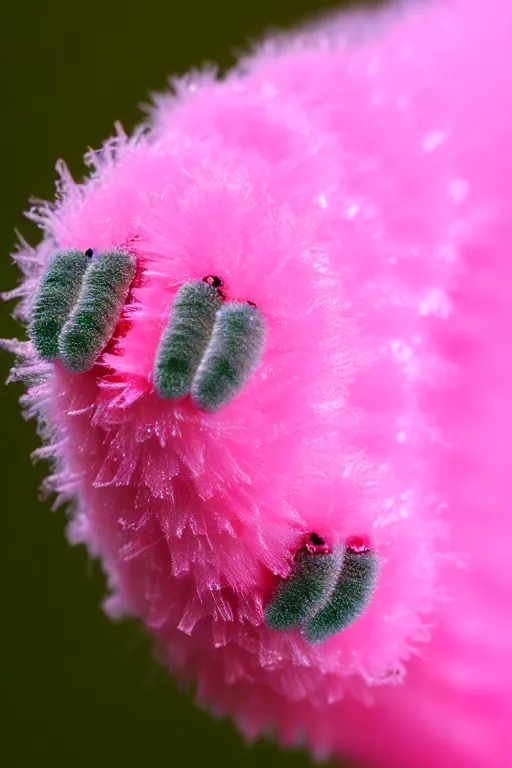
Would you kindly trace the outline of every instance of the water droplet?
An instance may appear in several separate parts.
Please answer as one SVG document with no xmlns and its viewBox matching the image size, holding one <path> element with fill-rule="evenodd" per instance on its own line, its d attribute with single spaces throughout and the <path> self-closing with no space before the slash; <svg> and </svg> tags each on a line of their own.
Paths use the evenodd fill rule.
<svg viewBox="0 0 512 768">
<path fill-rule="evenodd" d="M 351 220 L 352 219 L 359 213 L 360 208 L 358 204 L 354 203 L 353 203 L 345 209 L 345 214 L 347 218 Z"/>
<path fill-rule="evenodd" d="M 390 346 L 393 353 L 394 358 L 399 362 L 407 362 L 411 359 L 412 355 L 412 351 L 408 344 L 406 344 L 403 340 L 398 339 L 391 341 Z"/>
<path fill-rule="evenodd" d="M 433 315 L 443 318 L 445 318 L 449 316 L 451 309 L 449 300 L 445 293 L 440 288 L 435 288 L 428 293 L 420 303 L 420 313 L 422 316 Z"/>
<path fill-rule="evenodd" d="M 456 202 L 461 202 L 465 200 L 469 193 L 470 186 L 468 182 L 464 179 L 460 178 L 454 178 L 448 183 L 447 192 L 448 197 Z"/>
<path fill-rule="evenodd" d="M 445 243 L 438 248 L 436 254 L 439 258 L 443 259 L 449 263 L 455 263 L 458 259 L 458 254 L 457 249 L 454 245 L 449 243 Z"/>
<path fill-rule="evenodd" d="M 432 131 L 427 134 L 426 135 L 423 140 L 423 148 L 425 152 L 432 152 L 439 148 L 446 140 L 446 135 L 443 131 L 438 130 Z"/>
</svg>

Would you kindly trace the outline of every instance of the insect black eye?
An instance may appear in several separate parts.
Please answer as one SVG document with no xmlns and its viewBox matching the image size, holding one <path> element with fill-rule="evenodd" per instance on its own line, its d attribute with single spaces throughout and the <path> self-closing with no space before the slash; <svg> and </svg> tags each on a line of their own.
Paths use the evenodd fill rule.
<svg viewBox="0 0 512 768">
<path fill-rule="evenodd" d="M 220 288 L 222 285 L 222 280 L 217 276 L 213 275 L 209 275 L 203 278 L 204 283 L 205 282 L 209 285 L 216 288 Z"/>
<path fill-rule="evenodd" d="M 323 539 L 317 534 L 316 533 L 312 533 L 310 539 L 311 539 L 311 543 L 316 546 L 323 546 L 325 543 Z"/>
<path fill-rule="evenodd" d="M 90 260 L 92 259 L 93 255 L 93 250 L 92 248 L 88 248 L 85 252 L 86 257 Z"/>
</svg>

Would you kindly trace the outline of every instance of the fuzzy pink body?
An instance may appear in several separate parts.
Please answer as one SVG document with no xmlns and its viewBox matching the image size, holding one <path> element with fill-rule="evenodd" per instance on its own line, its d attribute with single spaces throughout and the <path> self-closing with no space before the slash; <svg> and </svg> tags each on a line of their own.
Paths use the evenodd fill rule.
<svg viewBox="0 0 512 768">
<path fill-rule="evenodd" d="M 46 378 L 27 398 L 51 424 L 57 464 L 51 487 L 79 500 L 70 535 L 101 557 L 113 585 L 108 609 L 138 615 L 158 641 L 161 657 L 181 678 L 197 683 L 198 698 L 215 712 L 232 715 L 247 736 L 273 731 L 284 744 L 304 743 L 317 756 L 335 753 L 386 768 L 510 768 L 512 700 L 512 559 L 506 549 L 512 533 L 510 435 L 512 431 L 512 303 L 510 299 L 512 224 L 512 3 L 456 0 L 370 20 L 363 16 L 268 45 L 221 83 L 204 74 L 177 85 L 178 96 L 159 98 L 149 131 L 130 140 L 121 135 L 92 159 L 97 173 L 84 185 L 74 185 L 65 172 L 60 203 L 40 214 L 48 235 L 35 254 L 20 254 L 27 275 L 20 312 L 26 316 L 42 267 L 55 245 L 87 249 L 124 245 L 138 255 L 138 275 L 115 342 L 90 374 L 71 375 L 58 364 L 45 366 Z M 153 362 L 172 299 L 180 284 L 210 274 L 222 277 L 227 298 L 254 300 L 265 314 L 270 332 L 262 364 L 238 397 L 216 415 L 199 414 L 188 400 L 177 403 L 159 399 L 152 384 Z M 368 611 L 350 628 L 313 649 L 295 632 L 273 633 L 264 626 L 263 609 L 279 577 L 289 574 L 292 554 L 308 530 L 333 540 L 366 535 L 382 560 L 379 585 Z M 26 366 L 39 366 L 28 346 Z"/>
</svg>

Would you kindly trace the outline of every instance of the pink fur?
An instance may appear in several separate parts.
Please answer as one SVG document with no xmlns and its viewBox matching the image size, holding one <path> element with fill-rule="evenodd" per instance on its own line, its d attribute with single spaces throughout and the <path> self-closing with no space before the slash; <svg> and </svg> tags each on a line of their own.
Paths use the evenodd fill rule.
<svg viewBox="0 0 512 768">
<path fill-rule="evenodd" d="M 84 185 L 74 183 L 63 166 L 59 203 L 33 213 L 47 234 L 38 249 L 17 254 L 25 275 L 18 313 L 25 320 L 41 270 L 55 245 L 87 249 L 124 245 L 138 256 L 138 274 L 115 341 L 91 373 L 75 376 L 56 365 L 40 365 L 30 344 L 15 347 L 22 357 L 17 372 L 42 371 L 46 379 L 30 389 L 24 404 L 50 422 L 56 467 L 48 486 L 79 502 L 69 534 L 102 558 L 113 588 L 107 609 L 139 616 L 157 640 L 161 657 L 182 679 L 196 682 L 198 698 L 217 713 L 232 715 L 248 737 L 271 729 L 283 744 L 304 743 L 315 755 L 346 754 L 366 764 L 394 768 L 506 768 L 510 765 L 512 560 L 505 548 L 511 532 L 510 452 L 512 371 L 507 355 L 512 322 L 509 251 L 512 240 L 512 66 L 512 4 L 507 0 L 455 0 L 385 15 L 376 20 L 331 21 L 288 39 L 270 41 L 220 83 L 208 72 L 175 84 L 176 96 L 157 97 L 149 127 L 128 138 L 122 131 L 89 159 L 94 174 Z M 262 364 L 239 396 L 214 416 L 197 412 L 188 400 L 177 403 L 160 400 L 151 383 L 154 357 L 174 294 L 182 282 L 211 274 L 223 277 L 227 298 L 254 300 L 265 314 L 270 334 Z M 262 611 L 278 579 L 290 573 L 291 556 L 305 532 L 315 530 L 330 541 L 365 534 L 382 560 L 379 585 L 369 609 L 351 628 L 312 648 L 296 632 L 276 633 L 265 628 Z"/>
</svg>

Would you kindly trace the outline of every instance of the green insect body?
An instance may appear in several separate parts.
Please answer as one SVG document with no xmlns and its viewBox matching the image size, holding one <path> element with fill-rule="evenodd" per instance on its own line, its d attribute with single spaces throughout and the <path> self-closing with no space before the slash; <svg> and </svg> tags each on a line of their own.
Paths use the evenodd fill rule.
<svg viewBox="0 0 512 768">
<path fill-rule="evenodd" d="M 210 341 L 217 311 L 222 307 L 222 296 L 215 286 L 203 280 L 186 282 L 178 291 L 172 305 L 168 322 L 161 338 L 154 365 L 154 379 L 155 387 L 160 396 L 167 399 L 180 399 L 186 397 L 190 392 L 195 375 Z"/>
<path fill-rule="evenodd" d="M 266 341 L 266 325 L 264 317 L 259 309 L 248 303 L 228 302 L 217 312 L 210 342 L 202 359 L 192 385 L 191 395 L 198 409 L 208 412 L 215 412 L 231 401 L 242 389 L 261 361 Z"/>
<path fill-rule="evenodd" d="M 99 258 L 89 266 L 84 276 L 79 296 L 63 328 L 59 338 L 59 354 L 65 367 L 71 372 L 82 373 L 90 370 L 114 333 L 136 271 L 136 260 L 133 255 L 121 250 L 113 249 L 100 254 Z"/>
<path fill-rule="evenodd" d="M 281 581 L 265 611 L 265 619 L 268 626 L 276 630 L 284 630 L 296 628 L 309 619 L 315 614 L 319 606 L 323 605 L 333 590 L 340 568 L 343 556 L 343 548 L 337 548 L 329 553 L 322 553 L 310 552 L 305 546 L 297 554 L 293 571 L 290 577 Z"/>
<path fill-rule="evenodd" d="M 88 258 L 84 252 L 74 249 L 57 250 L 50 258 L 43 274 L 34 300 L 28 332 L 38 353 L 42 359 L 50 361 L 55 360 L 59 357 L 59 337 L 63 327 L 79 295 L 84 274 L 88 266 Z"/>
<path fill-rule="evenodd" d="M 313 645 L 317 645 L 330 637 L 347 628 L 356 621 L 366 609 L 373 595 L 377 583 L 378 559 L 374 552 L 367 550 L 360 552 L 347 548 L 338 578 L 331 595 L 327 601 L 308 621 L 305 627 L 304 634 L 307 641 Z"/>
</svg>

